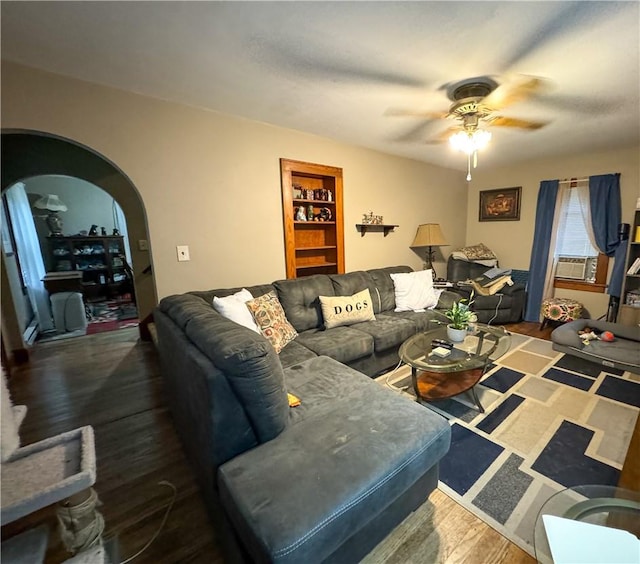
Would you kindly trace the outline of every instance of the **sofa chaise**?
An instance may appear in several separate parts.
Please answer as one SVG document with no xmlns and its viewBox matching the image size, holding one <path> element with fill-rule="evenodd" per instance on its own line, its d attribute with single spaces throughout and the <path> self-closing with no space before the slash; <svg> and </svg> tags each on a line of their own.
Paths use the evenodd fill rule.
<svg viewBox="0 0 640 564">
<path fill-rule="evenodd" d="M 445 419 L 369 378 L 396 363 L 399 345 L 408 337 L 446 318 L 437 310 L 395 312 L 394 286 L 390 273 L 411 272 L 410 267 L 393 267 L 338 275 L 319 275 L 247 288 L 255 298 L 275 290 L 287 317 L 300 334 L 278 353 L 263 335 L 222 316 L 211 305 L 214 296 L 223 297 L 236 293 L 238 289 L 193 292 L 164 298 L 154 312 L 160 359 L 167 397 L 176 427 L 195 472 L 228 562 L 357 562 L 424 501 L 437 484 L 439 461 L 449 449 L 450 427 Z M 376 320 L 323 330 L 322 316 L 317 304 L 319 296 L 352 295 L 366 288 L 372 297 Z M 445 307 L 459 295 L 445 293 L 437 306 Z M 289 407 L 287 392 L 301 399 L 299 407 Z"/>
</svg>

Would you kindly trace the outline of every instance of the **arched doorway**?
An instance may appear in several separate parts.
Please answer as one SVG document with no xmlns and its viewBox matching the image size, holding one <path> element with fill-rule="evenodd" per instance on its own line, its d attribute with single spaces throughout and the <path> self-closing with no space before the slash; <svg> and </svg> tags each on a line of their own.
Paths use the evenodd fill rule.
<svg viewBox="0 0 640 564">
<path fill-rule="evenodd" d="M 140 334 L 143 339 L 149 339 L 147 328 L 153 308 L 157 302 L 155 286 L 151 269 L 151 256 L 149 250 L 140 249 L 139 241 L 149 242 L 144 205 L 136 188 L 129 178 L 114 164 L 94 151 L 71 140 L 36 131 L 2 130 L 2 164 L 0 187 L 3 191 L 25 178 L 47 175 L 60 175 L 78 178 L 97 186 L 113 197 L 124 211 L 131 245 L 131 264 L 140 320 Z M 20 342 L 24 350 L 24 341 L 16 335 L 13 321 L 16 317 L 15 306 L 9 292 L 2 292 L 3 345 L 11 352 L 20 356 Z M 3 273 L 2 280 L 4 285 L 6 272 L 5 257 L 3 252 Z"/>
</svg>

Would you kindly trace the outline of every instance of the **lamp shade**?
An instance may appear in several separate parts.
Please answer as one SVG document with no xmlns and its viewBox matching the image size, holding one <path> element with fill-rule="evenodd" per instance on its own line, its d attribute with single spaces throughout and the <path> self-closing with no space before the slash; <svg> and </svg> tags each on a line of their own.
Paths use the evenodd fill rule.
<svg viewBox="0 0 640 564">
<path fill-rule="evenodd" d="M 47 194 L 38 199 L 34 204 L 34 208 L 45 210 L 58 212 L 61 211 L 67 211 L 67 206 L 61 201 L 57 195 Z"/>
<path fill-rule="evenodd" d="M 425 224 L 419 225 L 413 242 L 410 247 L 416 247 L 437 246 L 448 245 L 443 235 L 439 224 L 429 223 Z"/>
</svg>

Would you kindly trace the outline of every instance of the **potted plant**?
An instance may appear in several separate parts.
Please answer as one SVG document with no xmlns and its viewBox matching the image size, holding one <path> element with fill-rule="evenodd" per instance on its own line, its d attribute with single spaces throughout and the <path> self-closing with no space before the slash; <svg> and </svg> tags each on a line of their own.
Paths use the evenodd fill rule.
<svg viewBox="0 0 640 564">
<path fill-rule="evenodd" d="M 470 322 L 477 318 L 475 314 L 470 308 L 473 300 L 468 300 L 464 298 L 452 304 L 452 306 L 443 314 L 448 318 L 450 322 L 447 326 L 447 337 L 453 342 L 463 342 L 467 333 L 468 327 Z M 474 298 L 472 293 L 471 298 Z"/>
</svg>

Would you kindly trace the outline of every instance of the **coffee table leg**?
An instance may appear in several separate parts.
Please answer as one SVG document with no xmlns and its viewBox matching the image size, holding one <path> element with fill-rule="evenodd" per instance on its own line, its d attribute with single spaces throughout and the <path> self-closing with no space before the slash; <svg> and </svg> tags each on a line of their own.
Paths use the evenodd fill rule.
<svg viewBox="0 0 640 564">
<path fill-rule="evenodd" d="M 475 388 L 475 386 L 473 386 L 470 390 L 474 401 L 480 413 L 485 413 L 485 411 L 477 395 Z"/>
<path fill-rule="evenodd" d="M 412 382 L 417 401 L 421 399 L 418 388 L 417 377 L 417 370 L 416 368 L 412 366 L 411 371 L 412 378 Z"/>
</svg>

